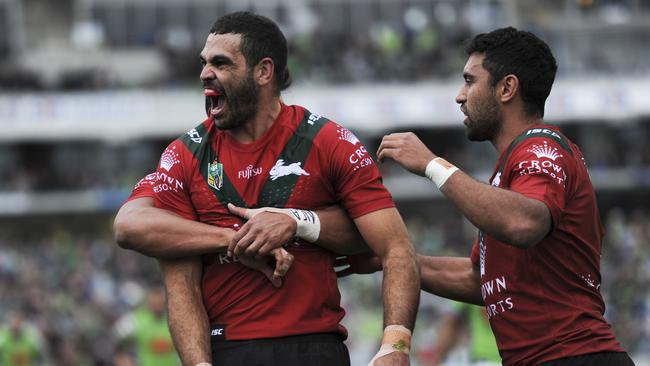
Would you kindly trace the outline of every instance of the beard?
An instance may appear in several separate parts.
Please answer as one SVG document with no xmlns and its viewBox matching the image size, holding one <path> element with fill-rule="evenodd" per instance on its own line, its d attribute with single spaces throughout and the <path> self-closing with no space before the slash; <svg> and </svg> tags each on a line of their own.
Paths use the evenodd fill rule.
<svg viewBox="0 0 650 366">
<path fill-rule="evenodd" d="M 253 78 L 252 72 L 249 72 L 246 78 L 242 80 L 237 84 L 226 94 L 225 88 L 221 88 L 221 97 L 225 98 L 227 109 L 222 116 L 215 117 L 215 121 L 216 127 L 223 130 L 227 130 L 237 128 L 243 125 L 254 118 L 257 113 L 259 104 L 259 90 Z"/>
<path fill-rule="evenodd" d="M 467 138 L 471 141 L 493 141 L 501 129 L 502 123 L 502 114 L 496 101 L 493 97 L 487 97 L 476 101 L 477 107 L 473 107 L 467 106 L 467 117 L 468 121 L 467 125 L 466 134 Z"/>
</svg>

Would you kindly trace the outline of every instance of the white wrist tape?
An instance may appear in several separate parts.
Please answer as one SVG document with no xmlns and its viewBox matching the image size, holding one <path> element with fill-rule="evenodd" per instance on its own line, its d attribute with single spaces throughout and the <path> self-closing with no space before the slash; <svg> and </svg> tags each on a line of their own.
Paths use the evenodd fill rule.
<svg viewBox="0 0 650 366">
<path fill-rule="evenodd" d="M 425 172 L 425 176 L 429 179 L 433 181 L 439 189 L 443 186 L 451 175 L 455 172 L 459 170 L 457 167 L 451 164 L 444 159 L 437 157 L 429 162 L 426 167 Z"/>
<path fill-rule="evenodd" d="M 195 365 L 196 366 L 213 366 L 210 363 L 206 362 L 201 362 Z"/>
<path fill-rule="evenodd" d="M 367 366 L 374 366 L 374 362 L 378 359 L 394 352 L 399 352 L 408 354 L 410 350 L 410 341 L 412 334 L 409 329 L 401 325 L 390 325 L 385 328 L 381 347 L 375 356 L 371 360 Z"/>
<path fill-rule="evenodd" d="M 321 227 L 319 216 L 315 212 L 307 210 L 288 208 L 289 209 L 267 207 L 269 208 L 262 208 L 259 210 L 265 211 L 281 213 L 293 218 L 297 223 L 296 236 L 306 241 L 313 243 L 319 238 Z"/>
</svg>

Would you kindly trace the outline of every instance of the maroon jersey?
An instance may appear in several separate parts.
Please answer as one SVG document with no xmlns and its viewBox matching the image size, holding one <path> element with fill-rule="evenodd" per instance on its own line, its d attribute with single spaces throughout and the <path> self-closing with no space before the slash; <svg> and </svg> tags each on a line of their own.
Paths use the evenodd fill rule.
<svg viewBox="0 0 650 366">
<path fill-rule="evenodd" d="M 185 218 L 223 227 L 238 228 L 244 221 L 228 212 L 227 202 L 246 207 L 288 207 L 314 210 L 335 204 L 341 204 L 353 218 L 384 208 L 395 207 L 391 197 L 382 183 L 377 167 L 357 138 L 348 130 L 318 115 L 310 113 L 301 107 L 282 105 L 281 112 L 272 126 L 261 138 L 250 144 L 239 143 L 226 132 L 217 129 L 210 118 L 170 144 L 161 156 L 154 188 L 156 206 L 175 212 Z M 281 289 L 275 289 L 262 273 L 247 268 L 225 254 L 203 255 L 204 271 L 202 286 L 204 302 L 212 325 L 228 340 L 256 339 L 323 332 L 347 333 L 339 323 L 343 316 L 336 276 L 333 270 L 334 254 L 310 243 L 296 242 L 287 249 L 296 257 Z"/>
<path fill-rule="evenodd" d="M 545 203 L 551 214 L 553 227 L 551 233 L 539 243 L 526 250 L 502 243 L 487 234 L 479 233 L 479 239 L 472 249 L 472 262 L 480 267 L 481 291 L 504 365 L 534 365 L 544 361 L 602 351 L 623 351 L 603 315 L 605 306 L 599 290 L 601 280 L 600 267 L 601 241 L 603 234 L 594 192 L 582 154 L 577 146 L 562 136 L 556 128 L 544 125 L 536 125 L 519 136 L 502 155 L 490 180 L 492 185 L 520 193 L 525 196 Z"/>
</svg>

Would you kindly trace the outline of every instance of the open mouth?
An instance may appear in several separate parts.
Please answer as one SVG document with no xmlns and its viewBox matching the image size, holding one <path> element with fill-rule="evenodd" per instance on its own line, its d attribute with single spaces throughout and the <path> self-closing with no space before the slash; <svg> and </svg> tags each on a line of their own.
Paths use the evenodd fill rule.
<svg viewBox="0 0 650 366">
<path fill-rule="evenodd" d="M 207 99 L 206 107 L 208 114 L 214 117 L 222 113 L 226 106 L 225 96 L 217 90 L 213 89 L 208 89 L 204 89 L 204 94 Z"/>
</svg>

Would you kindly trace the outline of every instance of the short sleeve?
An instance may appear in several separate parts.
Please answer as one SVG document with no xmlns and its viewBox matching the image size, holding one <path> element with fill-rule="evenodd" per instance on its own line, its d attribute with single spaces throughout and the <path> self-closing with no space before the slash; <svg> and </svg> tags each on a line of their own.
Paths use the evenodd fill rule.
<svg viewBox="0 0 650 366">
<path fill-rule="evenodd" d="M 165 209 L 175 213 L 184 218 L 196 221 L 198 217 L 191 202 L 190 193 L 191 175 L 185 173 L 193 166 L 193 158 L 185 146 L 181 141 L 177 140 L 169 145 L 162 154 L 158 166 L 156 174 L 156 180 L 153 187 L 155 207 Z"/>
<path fill-rule="evenodd" d="M 477 267 L 480 265 L 480 253 L 479 242 L 480 241 L 476 240 L 473 245 L 472 248 L 470 258 L 471 261 L 474 266 Z"/>
<path fill-rule="evenodd" d="M 339 200 L 353 219 L 381 209 L 395 207 L 392 196 L 383 184 L 379 171 L 374 161 L 366 149 L 351 131 L 335 123 L 329 123 L 321 133 L 325 133 L 326 153 L 324 157 L 329 168 L 334 187 Z"/>
<path fill-rule="evenodd" d="M 510 167 L 510 180 L 509 189 L 522 194 L 527 197 L 541 201 L 548 207 L 555 227 L 556 227 L 565 209 L 568 183 L 572 173 L 571 165 L 572 159 L 571 153 L 565 150 L 554 140 L 539 137 L 525 140 L 513 151 L 508 163 Z"/>
<path fill-rule="evenodd" d="M 139 198 L 143 198 L 147 197 L 152 198 L 154 197 L 154 193 L 153 188 L 156 182 L 157 173 L 154 172 L 147 175 L 141 179 L 134 187 L 130 195 L 126 201 L 130 201 Z"/>
</svg>

